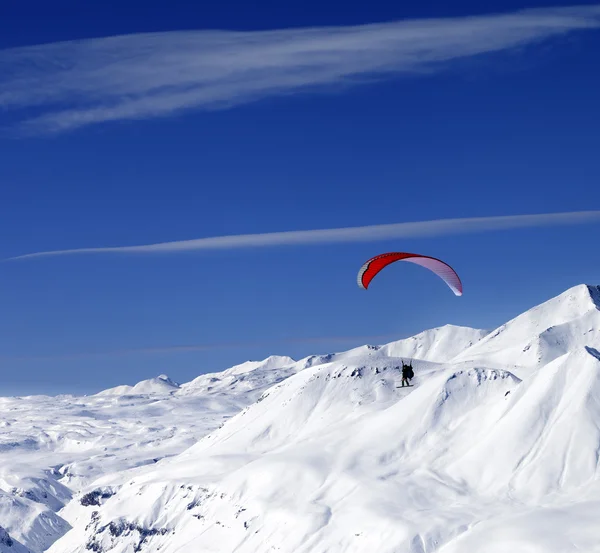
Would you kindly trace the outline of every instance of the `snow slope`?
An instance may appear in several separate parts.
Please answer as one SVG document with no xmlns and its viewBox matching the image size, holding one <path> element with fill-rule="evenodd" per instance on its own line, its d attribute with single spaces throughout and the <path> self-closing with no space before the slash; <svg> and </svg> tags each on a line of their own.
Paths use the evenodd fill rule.
<svg viewBox="0 0 600 553">
<path fill-rule="evenodd" d="M 212 373 L 202 375 L 188 383 L 182 385 L 179 394 L 184 396 L 193 395 L 208 395 L 222 399 L 233 398 L 243 395 L 247 398 L 244 403 L 249 404 L 254 402 L 265 389 L 302 369 L 302 364 L 295 361 L 291 357 L 281 356 L 271 356 L 262 361 L 248 361 L 217 374 Z"/>
<path fill-rule="evenodd" d="M 18 541 L 35 552 L 42 552 L 70 528 L 71 512 L 85 494 L 94 489 L 93 483 L 107 476 L 112 486 L 127 476 L 129 470 L 148 468 L 162 458 L 178 454 L 258 398 L 279 376 L 276 359 L 271 359 L 247 368 L 244 375 L 240 369 L 204 376 L 197 380 L 208 380 L 215 378 L 228 383 L 228 388 L 199 389 L 194 392 L 192 384 L 180 386 L 164 375 L 129 386 L 120 386 L 89 397 L 61 396 L 55 397 L 41 396 L 0 398 L 0 410 L 3 415 L 0 425 L 0 522 L 14 542 Z M 290 358 L 280 358 L 279 363 L 290 363 Z M 68 510 L 62 509 L 75 496 Z"/>
<path fill-rule="evenodd" d="M 30 550 L 29 550 L 21 544 L 12 538 L 5 529 L 0 526 L 0 553 L 30 553 Z"/>
<path fill-rule="evenodd" d="M 447 362 L 488 335 L 489 331 L 451 325 L 444 326 L 425 331 L 407 339 L 396 341 L 386 345 L 384 349 L 388 356 L 403 357 L 439 362 Z"/>
<path fill-rule="evenodd" d="M 122 395 L 158 394 L 175 392 L 180 386 L 166 375 L 160 375 L 158 377 L 140 382 L 133 386 L 124 385 L 102 391 L 97 394 L 99 396 Z"/>
<path fill-rule="evenodd" d="M 414 387 L 399 388 L 401 358 L 389 355 L 394 346 L 356 348 L 343 354 L 305 359 L 304 368 L 272 386 L 255 402 L 180 455 L 160 462 L 144 473 L 137 473 L 100 506 L 81 511 L 78 524 L 49 550 L 53 553 L 156 551 L 163 553 L 190 551 L 251 553 L 282 552 L 408 552 L 412 553 L 531 552 L 559 553 L 600 551 L 600 468 L 600 346 L 594 323 L 597 312 L 593 287 L 577 287 L 502 327 L 502 332 L 482 338 L 452 362 L 418 361 Z M 502 334 L 526 341 L 543 334 L 553 324 L 565 332 L 554 340 L 539 341 L 540 360 L 523 352 L 520 357 L 504 336 L 508 359 L 520 368 L 528 368 L 522 379 L 501 367 L 496 339 Z M 409 345 L 395 346 L 405 355 Z M 434 358 L 445 359 L 442 350 Z"/>
<path fill-rule="evenodd" d="M 220 373 L 205 374 L 181 386 L 164 375 L 129 386 L 119 386 L 88 397 L 75 396 L 0 398 L 0 408 L 6 415 L 0 422 L 0 521 L 9 532 L 13 541 L 19 540 L 34 551 L 42 551 L 78 522 L 83 510 L 89 519 L 89 506 L 103 501 L 123 485 L 132 474 L 150 470 L 160 459 L 178 454 L 247 406 L 257 401 L 264 391 L 303 370 L 321 364 L 326 360 L 376 356 L 384 359 L 389 356 L 391 348 L 426 357 L 437 343 L 438 356 L 445 357 L 437 338 L 440 328 L 420 333 L 415 340 L 402 340 L 383 347 L 363 346 L 347 352 L 313 356 L 297 361 L 285 356 L 272 356 L 262 361 L 249 361 Z M 446 326 L 442 331 L 449 348 L 446 359 L 454 354 L 451 344 L 469 343 L 484 332 L 467 328 Z"/>
<path fill-rule="evenodd" d="M 247 362 L 220 373 L 203 375 L 189 383 L 165 387 L 155 379 L 137 388 L 148 393 L 132 394 L 129 386 L 87 398 L 65 398 L 51 406 L 49 398 L 0 399 L 0 406 L 19 411 L 2 430 L 2 440 L 12 445 L 0 455 L 0 467 L 9 466 L 3 473 L 30 480 L 35 473 L 64 486 L 40 497 L 41 484 L 31 485 L 36 501 L 73 527 L 50 547 L 47 553 L 128 553 L 132 551 L 248 553 L 368 552 L 449 553 L 495 552 L 600 553 L 600 288 L 579 285 L 490 332 L 447 325 L 384 346 L 362 346 L 345 352 L 311 356 L 298 361 L 277 355 L 260 362 Z M 0 509 L 0 524 L 23 544 L 40 552 L 39 532 L 4 523 Z M 400 387 L 402 361 L 413 358 L 416 376 L 410 388 Z M 7 476 L 0 486 L 8 498 L 33 501 L 10 491 Z M 109 446 L 110 461 L 100 449 Z"/>
<path fill-rule="evenodd" d="M 324 364 L 301 372 L 268 391 L 262 400 L 228 421 L 225 425 L 176 458 L 159 464 L 153 471 L 135 478 L 102 506 L 86 532 L 83 523 L 57 543 L 50 551 L 85 551 L 86 547 L 102 551 L 126 552 L 135 549 L 146 536 L 146 550 L 178 551 L 193 543 L 197 551 L 365 551 L 398 551 L 417 543 L 432 544 L 457 536 L 463 526 L 474 520 L 477 505 L 464 504 L 470 487 L 439 476 L 446 462 L 467 451 L 477 437 L 478 424 L 493 402 L 495 413 L 504 408 L 506 391 L 515 389 L 520 381 L 507 372 L 488 370 L 450 371 L 431 365 L 414 388 L 397 388 L 401 377 L 395 361 L 358 357 L 353 362 Z M 124 530 L 115 535 L 114 527 Z"/>
</svg>

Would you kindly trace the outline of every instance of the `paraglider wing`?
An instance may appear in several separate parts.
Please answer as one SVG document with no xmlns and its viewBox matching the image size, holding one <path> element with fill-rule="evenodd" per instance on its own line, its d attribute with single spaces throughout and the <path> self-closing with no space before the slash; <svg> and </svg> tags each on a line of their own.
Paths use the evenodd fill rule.
<svg viewBox="0 0 600 553">
<path fill-rule="evenodd" d="M 461 296 L 463 291 L 461 281 L 457 273 L 446 263 L 438 259 L 428 256 L 404 252 L 389 252 L 373 257 L 364 264 L 359 271 L 357 281 L 359 286 L 364 289 L 367 289 L 370 283 L 377 274 L 384 268 L 397 261 L 405 261 L 420 265 L 432 271 L 445 281 L 455 295 Z"/>
</svg>

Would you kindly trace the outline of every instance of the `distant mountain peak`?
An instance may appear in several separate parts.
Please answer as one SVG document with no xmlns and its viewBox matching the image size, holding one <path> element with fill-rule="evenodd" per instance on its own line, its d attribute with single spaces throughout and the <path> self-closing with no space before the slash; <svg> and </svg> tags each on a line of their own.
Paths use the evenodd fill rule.
<svg viewBox="0 0 600 553">
<path fill-rule="evenodd" d="M 112 395 L 116 396 L 144 394 L 165 393 L 169 393 L 178 389 L 182 386 L 163 373 L 162 374 L 157 377 L 141 381 L 133 386 L 123 385 L 108 389 L 98 393 L 97 395 Z"/>
<path fill-rule="evenodd" d="M 467 362 L 490 363 L 494 366 L 504 366 L 532 368 L 541 366 L 571 351 L 588 346 L 600 345 L 600 287 L 580 284 L 566 290 L 560 294 L 533 307 L 500 326 L 480 341 L 457 355 L 452 362 Z"/>
<path fill-rule="evenodd" d="M 253 371 L 257 369 L 269 369 L 278 368 L 295 363 L 295 360 L 288 356 L 272 355 L 260 361 L 255 361 L 249 360 L 243 363 L 234 366 L 225 371 L 230 374 L 241 374 Z"/>
<path fill-rule="evenodd" d="M 181 385 L 180 384 L 171 379 L 168 375 L 162 374 L 157 377 L 157 380 L 159 380 L 169 384 L 175 387 L 179 387 Z"/>
</svg>

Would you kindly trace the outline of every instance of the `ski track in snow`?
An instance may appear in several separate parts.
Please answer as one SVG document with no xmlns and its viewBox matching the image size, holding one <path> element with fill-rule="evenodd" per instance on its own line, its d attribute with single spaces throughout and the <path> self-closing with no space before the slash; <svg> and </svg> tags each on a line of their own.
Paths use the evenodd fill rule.
<svg viewBox="0 0 600 553">
<path fill-rule="evenodd" d="M 336 354 L 310 356 L 297 362 L 284 356 L 244 363 L 221 373 L 207 374 L 180 386 L 164 375 L 132 386 L 121 386 L 90 396 L 0 398 L 0 553 L 79 553 L 182 552 L 257 553 L 393 553 L 532 553 L 600 553 L 600 288 L 579 285 L 489 332 L 447 325 L 384 346 L 364 346 Z M 413 359 L 416 375 L 411 388 L 400 388 L 402 360 Z"/>
</svg>

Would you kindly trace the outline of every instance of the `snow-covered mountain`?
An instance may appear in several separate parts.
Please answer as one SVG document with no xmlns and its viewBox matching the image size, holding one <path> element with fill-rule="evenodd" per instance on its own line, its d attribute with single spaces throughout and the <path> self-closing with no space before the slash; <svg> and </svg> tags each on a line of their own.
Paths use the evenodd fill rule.
<svg viewBox="0 0 600 553">
<path fill-rule="evenodd" d="M 388 356 L 413 358 L 437 362 L 447 362 L 468 348 L 479 343 L 490 331 L 450 325 L 425 331 L 407 339 L 396 341 L 383 347 Z"/>
<path fill-rule="evenodd" d="M 238 386 L 228 371 L 199 378 L 217 378 L 229 382 L 231 389 L 223 391 L 201 389 L 195 394 L 189 388 L 192 383 L 180 387 L 164 375 L 129 386 L 114 388 L 89 397 L 60 396 L 56 397 L 38 396 L 0 399 L 0 522 L 14 543 L 20 542 L 36 553 L 43 551 L 70 528 L 68 515 L 61 511 L 76 493 L 80 492 L 75 502 L 80 501 L 91 483 L 108 476 L 111 481 L 127 477 L 128 471 L 148 467 L 165 457 L 176 455 L 254 401 L 277 377 L 277 368 L 269 364 L 263 371 L 259 365 L 251 380 L 247 373 Z"/>
<path fill-rule="evenodd" d="M 600 343 L 600 287 L 580 285 L 572 288 L 518 316 L 487 335 L 471 347 L 458 354 L 452 361 L 465 361 L 499 367 L 510 368 L 517 373 L 528 374 L 532 369 L 540 367 L 569 352 L 582 349 L 587 345 Z"/>
<path fill-rule="evenodd" d="M 600 454 L 600 288 L 579 285 L 490 332 L 448 325 L 382 346 L 362 346 L 345 352 L 312 356 L 299 360 L 274 356 L 260 362 L 248 362 L 220 373 L 206 374 L 188 383 L 163 386 L 154 379 L 139 386 L 117 388 L 88 398 L 0 398 L 1 411 L 10 413 L 0 441 L 0 488 L 7 498 L 39 505 L 43 512 L 72 527 L 48 549 L 48 553 L 102 553 L 207 551 L 222 552 L 408 552 L 413 553 L 530 552 L 600 552 Z M 43 542 L 39 528 L 25 527 L 13 516 L 6 525 L 0 494 L 0 523 L 13 541 L 40 552 L 66 530 L 62 527 Z M 416 375 L 411 388 L 400 387 L 402 361 L 412 357 Z M 42 474 L 48 493 L 40 495 L 41 484 L 31 482 Z M 22 492 L 14 493 L 16 478 Z"/>
<path fill-rule="evenodd" d="M 303 365 L 286 356 L 271 356 L 262 361 L 248 361 L 217 374 L 204 374 L 188 383 L 182 385 L 179 394 L 183 396 L 198 395 L 223 399 L 245 397 L 244 403 L 249 404 L 254 402 L 266 388 L 283 380 L 300 370 Z"/>
<path fill-rule="evenodd" d="M 106 396 L 156 394 L 172 393 L 180 388 L 179 384 L 170 379 L 167 375 L 160 375 L 158 377 L 142 381 L 132 386 L 124 385 L 102 391 L 97 394 L 99 396 Z"/>
</svg>

